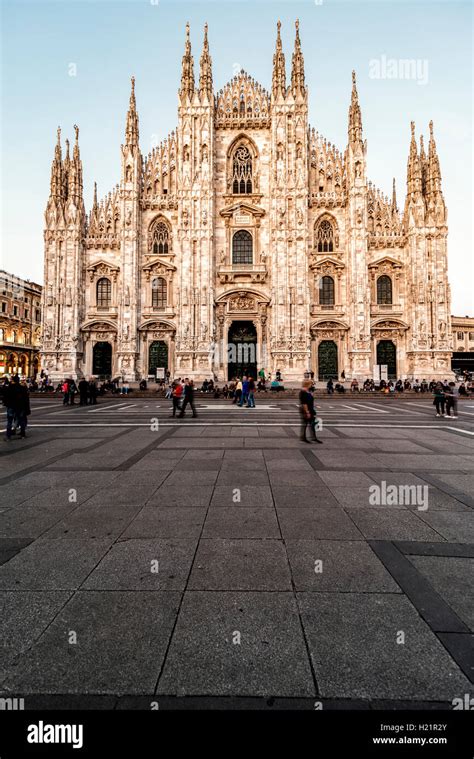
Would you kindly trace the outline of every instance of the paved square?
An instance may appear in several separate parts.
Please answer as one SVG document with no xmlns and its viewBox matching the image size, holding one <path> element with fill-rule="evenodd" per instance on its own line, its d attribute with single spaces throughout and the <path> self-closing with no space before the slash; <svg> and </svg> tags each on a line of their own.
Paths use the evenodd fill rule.
<svg viewBox="0 0 474 759">
<path fill-rule="evenodd" d="M 434 417 L 431 400 L 361 397 L 316 400 L 323 422 L 322 445 L 300 443 L 296 398 L 258 399 L 255 412 L 198 396 L 198 418 L 170 419 L 168 405 L 158 396 L 135 399 L 126 402 L 104 399 L 95 408 L 62 408 L 56 399 L 34 399 L 27 440 L 4 443 L 1 453 L 0 563 L 1 693 L 40 698 L 78 694 L 92 705 L 97 697 L 127 696 L 140 709 L 163 696 L 218 699 L 280 698 L 311 709 L 319 698 L 327 708 L 406 707 L 407 703 L 450 709 L 453 700 L 473 691 L 474 610 L 470 592 L 474 578 L 474 414 L 461 403 L 458 421 Z M 158 432 L 149 427 L 153 417 L 159 420 Z"/>
</svg>

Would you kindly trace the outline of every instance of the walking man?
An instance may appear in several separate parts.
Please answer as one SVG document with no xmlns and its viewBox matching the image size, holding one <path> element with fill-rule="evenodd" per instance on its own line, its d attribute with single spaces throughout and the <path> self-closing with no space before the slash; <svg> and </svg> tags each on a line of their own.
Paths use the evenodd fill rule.
<svg viewBox="0 0 474 759">
<path fill-rule="evenodd" d="M 246 375 L 243 377 L 242 386 L 242 392 L 239 404 L 238 405 L 242 407 L 247 401 L 248 395 L 248 391 L 249 383 Z"/>
<path fill-rule="evenodd" d="M 193 379 L 190 380 L 186 377 L 184 388 L 184 398 L 181 409 L 180 413 L 177 418 L 184 418 L 186 406 L 189 404 L 191 406 L 193 419 L 197 417 L 196 409 L 194 403 L 194 383 Z"/>
<path fill-rule="evenodd" d="M 255 408 L 255 400 L 254 396 L 255 390 L 255 383 L 254 378 L 250 376 L 248 380 L 248 387 L 247 406 L 250 408 Z"/>
<path fill-rule="evenodd" d="M 311 441 L 307 439 L 306 434 L 307 427 L 309 427 L 311 432 L 312 442 L 321 443 L 323 442 L 317 438 L 316 431 L 316 412 L 314 406 L 314 398 L 312 393 L 310 390 L 312 384 L 310 380 L 304 380 L 299 394 L 301 423 L 301 433 L 300 438 L 302 442 L 310 443 Z"/>
<path fill-rule="evenodd" d="M 435 405 L 437 417 L 445 415 L 445 395 L 442 384 L 439 382 L 435 387 L 434 392 L 434 396 L 433 405 Z"/>
</svg>

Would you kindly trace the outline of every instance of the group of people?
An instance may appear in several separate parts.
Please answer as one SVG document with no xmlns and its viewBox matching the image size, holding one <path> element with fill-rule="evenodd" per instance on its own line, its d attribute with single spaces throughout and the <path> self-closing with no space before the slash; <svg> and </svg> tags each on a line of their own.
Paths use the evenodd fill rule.
<svg viewBox="0 0 474 759">
<path fill-rule="evenodd" d="M 172 417 L 184 418 L 185 414 L 186 408 L 189 405 L 192 411 L 193 418 L 197 417 L 196 408 L 194 402 L 194 380 L 187 378 L 183 380 L 180 378 L 172 382 L 169 389 L 169 396 L 167 392 L 167 397 L 171 397 L 172 401 Z"/>
<path fill-rule="evenodd" d="M 8 380 L 4 383 L 2 395 L 3 404 L 6 408 L 7 422 L 5 440 L 9 442 L 16 433 L 18 428 L 20 431 L 19 438 L 25 438 L 28 417 L 31 413 L 28 387 L 25 380 L 20 381 L 19 375 L 14 375 L 10 381 Z"/>
<path fill-rule="evenodd" d="M 61 391 L 63 395 L 63 406 L 70 406 L 75 405 L 75 398 L 79 393 L 79 405 L 81 406 L 97 404 L 97 398 L 99 391 L 96 380 L 93 378 L 88 379 L 82 378 L 77 384 L 73 378 L 66 378 L 61 385 Z"/>
<path fill-rule="evenodd" d="M 438 381 L 432 391 L 434 396 L 433 403 L 436 409 L 436 416 L 438 417 L 442 416 L 446 418 L 458 419 L 458 413 L 457 406 L 460 393 L 460 388 L 457 388 L 454 382 L 447 383 L 447 380 L 443 383 Z"/>
</svg>

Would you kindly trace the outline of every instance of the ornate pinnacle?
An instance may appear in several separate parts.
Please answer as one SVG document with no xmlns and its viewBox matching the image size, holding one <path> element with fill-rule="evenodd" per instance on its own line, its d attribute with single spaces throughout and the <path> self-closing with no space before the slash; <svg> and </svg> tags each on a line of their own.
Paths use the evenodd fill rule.
<svg viewBox="0 0 474 759">
<path fill-rule="evenodd" d="M 276 50 L 273 59 L 272 93 L 275 97 L 281 91 L 284 95 L 286 91 L 286 77 L 285 58 L 282 47 L 282 43 L 280 34 L 281 22 L 277 21 L 277 31 Z"/>
</svg>

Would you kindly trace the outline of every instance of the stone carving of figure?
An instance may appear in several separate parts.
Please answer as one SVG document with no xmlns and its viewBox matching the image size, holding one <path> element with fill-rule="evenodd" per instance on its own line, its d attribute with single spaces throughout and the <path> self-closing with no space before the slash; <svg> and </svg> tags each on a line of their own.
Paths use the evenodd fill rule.
<svg viewBox="0 0 474 759">
<path fill-rule="evenodd" d="M 128 306 L 130 305 L 130 290 L 128 285 L 125 290 L 125 305 Z"/>
<path fill-rule="evenodd" d="M 224 250 L 222 249 L 220 252 L 220 261 L 221 265 L 225 265 L 226 261 L 226 255 Z"/>
</svg>

